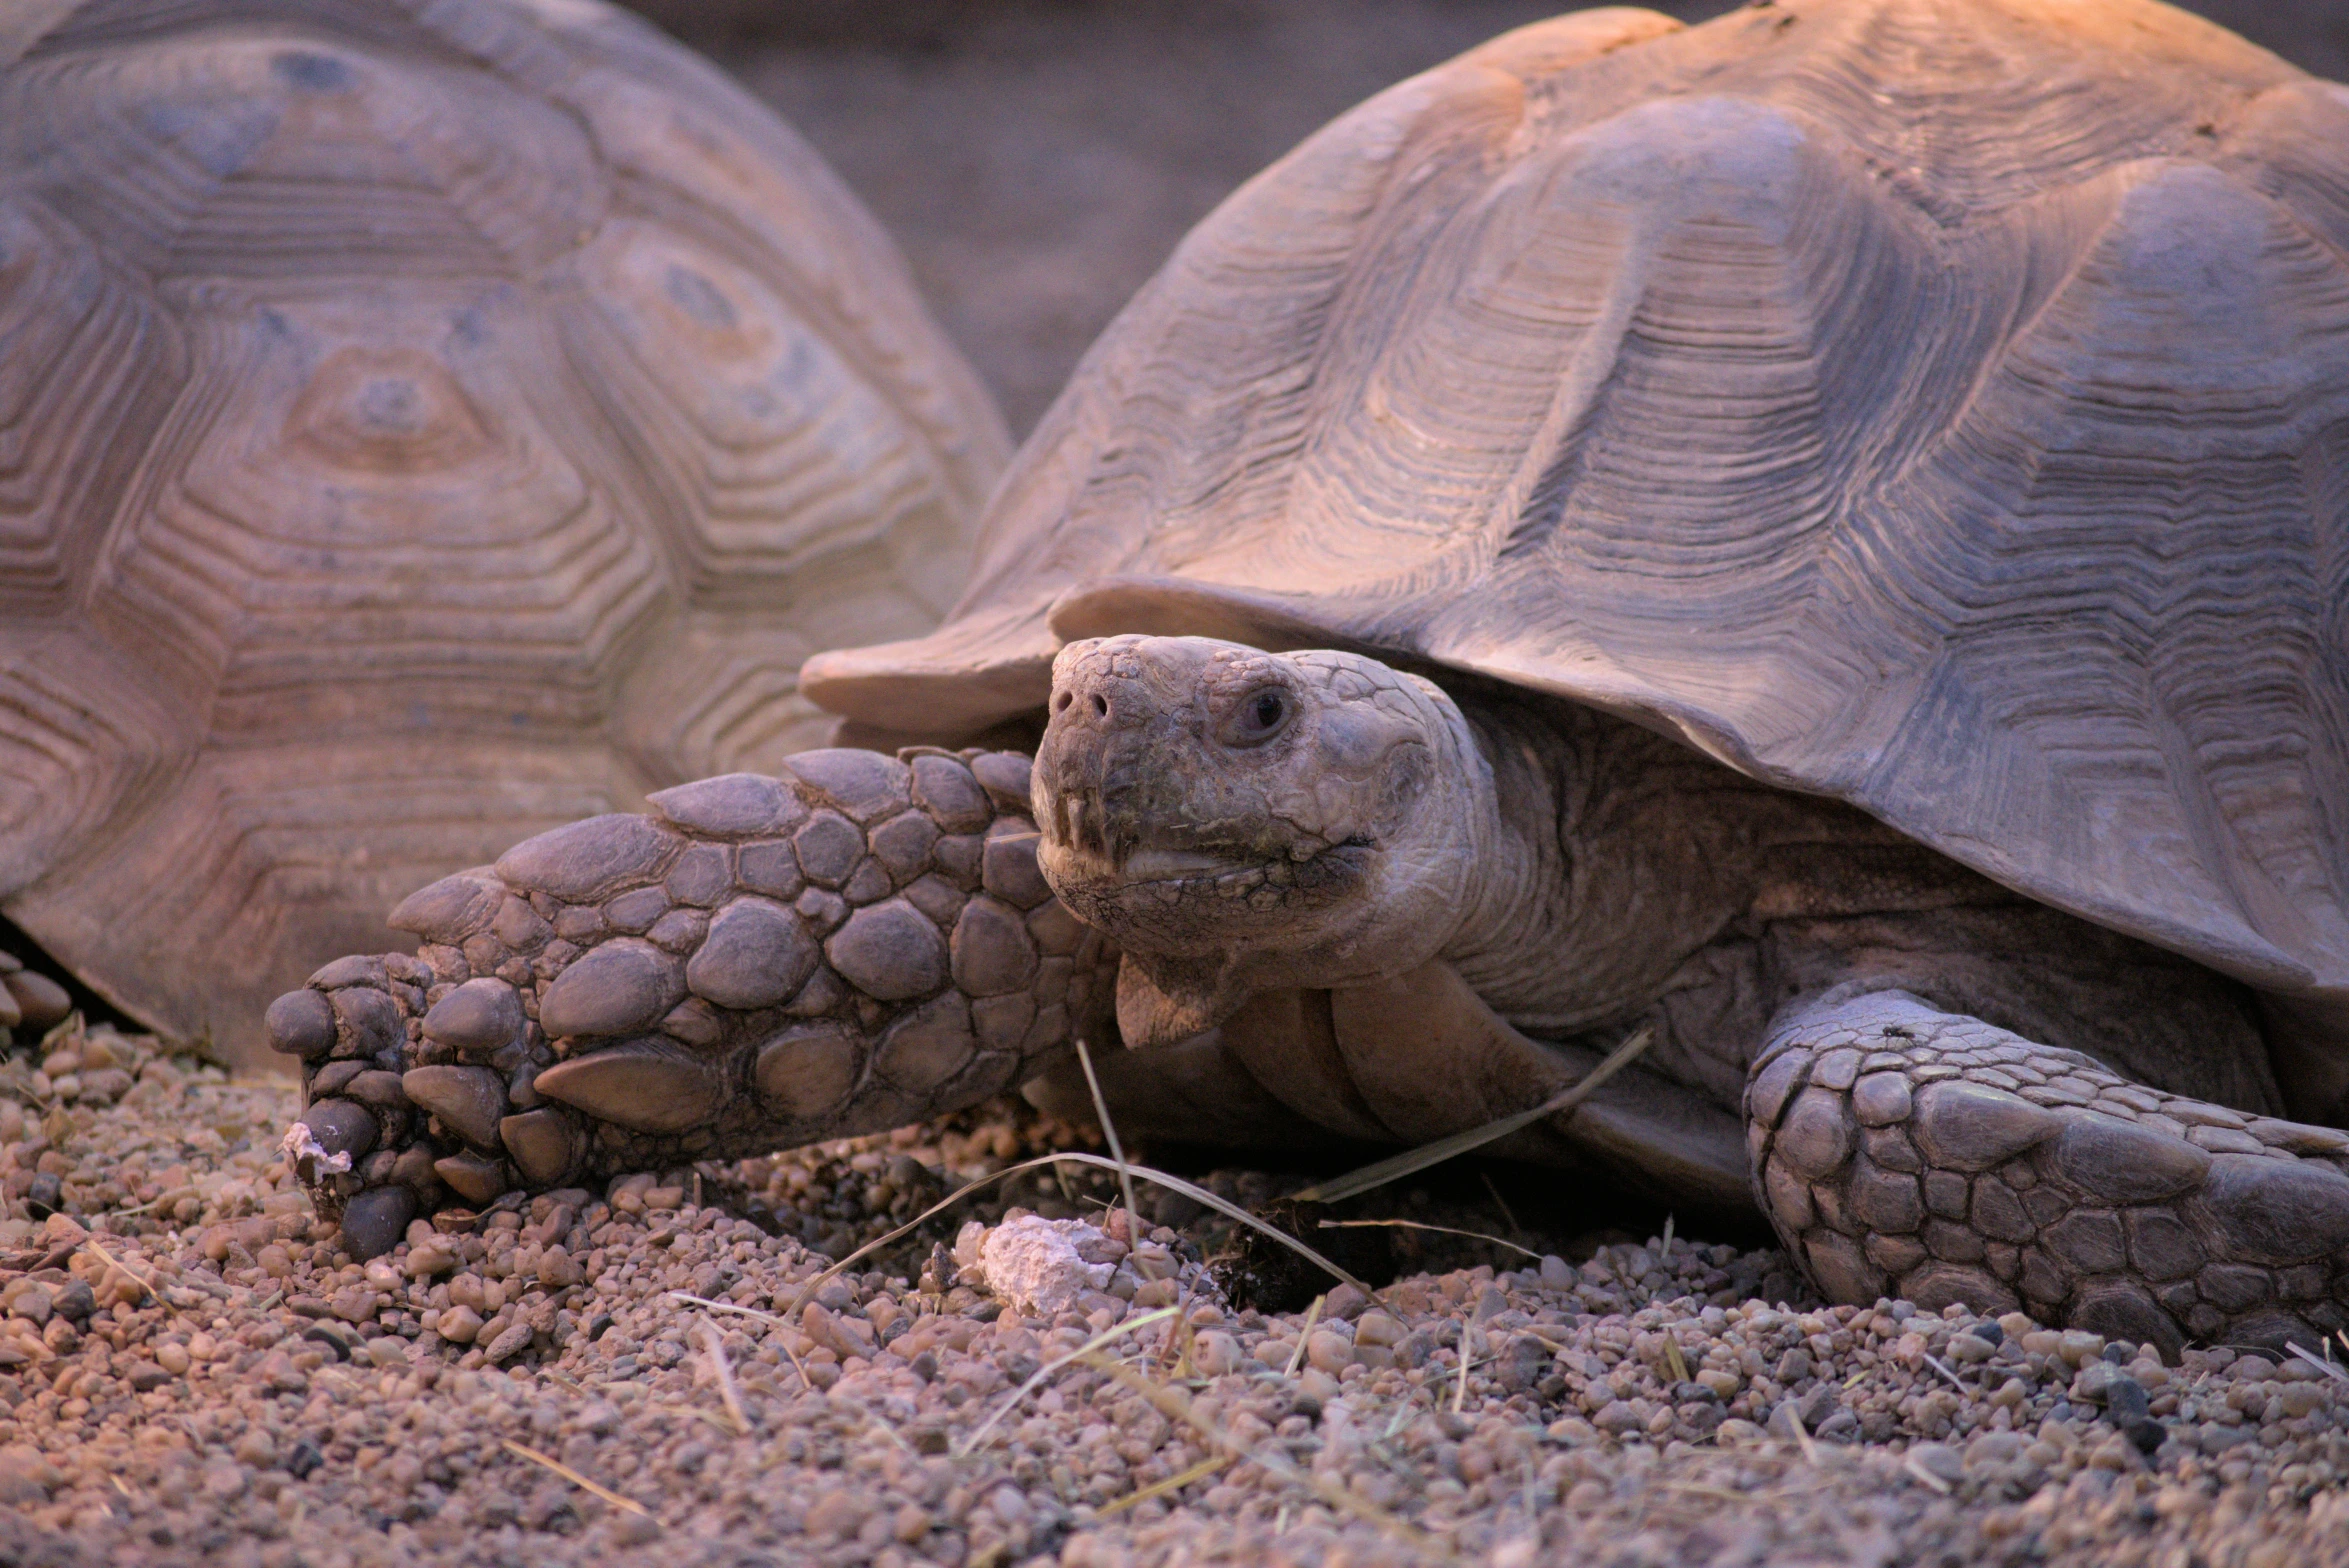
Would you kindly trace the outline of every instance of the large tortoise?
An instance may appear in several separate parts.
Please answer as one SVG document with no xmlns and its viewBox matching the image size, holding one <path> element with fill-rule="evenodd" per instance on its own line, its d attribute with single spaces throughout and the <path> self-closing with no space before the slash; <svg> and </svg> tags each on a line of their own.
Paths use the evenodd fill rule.
<svg viewBox="0 0 2349 1568">
<path fill-rule="evenodd" d="M 266 1001 L 335 953 L 387 944 L 380 913 L 406 890 L 562 820 L 641 803 L 644 791 L 818 744 L 831 723 L 796 694 L 796 667 L 818 648 L 930 628 L 964 583 L 972 525 L 1009 448 L 989 399 L 925 314 L 890 243 L 799 138 L 719 73 L 626 14 L 586 0 L 85 0 L 0 3 L 0 909 L 61 964 L 147 1024 L 256 1053 Z"/>
<path fill-rule="evenodd" d="M 2349 104 L 2336 89 L 2179 13 L 2141 2 L 1822 1 L 1751 8 L 1690 31 L 1644 11 L 1589 12 L 1520 31 L 1370 101 L 1244 189 L 1206 220 L 1098 344 L 992 504 L 980 577 L 946 627 L 924 640 L 811 660 L 805 687 L 863 729 L 1039 748 L 824 752 L 655 795 L 658 813 L 575 823 L 413 896 L 394 921 L 425 937 L 420 956 L 346 960 L 272 1008 L 272 1038 L 308 1064 L 307 1134 L 358 1251 L 387 1245 L 443 1184 L 476 1205 L 515 1188 L 885 1126 L 1031 1078 L 1063 1094 L 1071 1034 L 1100 1040 L 1113 1113 L 1127 1129 L 1271 1145 L 1428 1140 L 1540 1102 L 1640 1025 L 1656 1043 L 1581 1110 L 1518 1135 L 1513 1154 L 1596 1169 L 1691 1209 L 1758 1205 L 1829 1296 L 2028 1310 L 2176 1351 L 2189 1336 L 2272 1343 L 2349 1324 L 2349 1135 L 2333 1129 L 2349 1064 L 2342 821 L 2348 812 Z"/>
</svg>

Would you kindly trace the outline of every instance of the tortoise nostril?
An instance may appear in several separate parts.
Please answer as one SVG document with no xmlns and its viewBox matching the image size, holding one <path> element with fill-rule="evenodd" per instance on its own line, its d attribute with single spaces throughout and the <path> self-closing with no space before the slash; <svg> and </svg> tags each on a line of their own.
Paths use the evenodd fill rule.
<svg viewBox="0 0 2349 1568">
<path fill-rule="evenodd" d="M 1055 705 L 1055 711 L 1065 711 L 1074 699 L 1070 693 L 1062 693 L 1058 698 Z"/>
<path fill-rule="evenodd" d="M 1097 694 L 1092 697 L 1092 704 L 1097 715 L 1104 717 L 1108 716 L 1110 709 L 1109 703 L 1105 696 Z"/>
</svg>

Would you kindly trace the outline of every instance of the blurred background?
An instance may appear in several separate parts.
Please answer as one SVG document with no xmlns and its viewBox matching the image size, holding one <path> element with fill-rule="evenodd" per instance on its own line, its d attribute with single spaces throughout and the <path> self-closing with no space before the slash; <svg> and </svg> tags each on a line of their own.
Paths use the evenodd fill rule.
<svg viewBox="0 0 2349 1568">
<path fill-rule="evenodd" d="M 896 236 L 938 318 L 995 391 L 1016 438 L 1031 428 L 1090 341 L 1190 226 L 1236 185 L 1357 100 L 1507 29 L 1573 8 L 1553 0 L 634 0 L 635 9 L 722 63 L 802 132 Z M 2323 76 L 2349 78 L 2349 0 L 2212 0 L 2188 7 Z M 1734 8 L 1717 0 L 1656 6 L 1691 22 Z"/>
</svg>

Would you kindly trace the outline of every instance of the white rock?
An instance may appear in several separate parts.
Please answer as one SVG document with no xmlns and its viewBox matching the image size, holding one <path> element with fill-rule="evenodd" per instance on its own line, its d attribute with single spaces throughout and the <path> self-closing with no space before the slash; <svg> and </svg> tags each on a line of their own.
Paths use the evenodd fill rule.
<svg viewBox="0 0 2349 1568">
<path fill-rule="evenodd" d="M 975 1270 L 990 1291 L 1026 1316 L 1051 1316 L 1074 1308 L 1081 1294 L 1106 1288 L 1114 1272 L 1113 1264 L 1087 1264 L 1079 1250 L 1106 1238 L 1096 1226 L 1081 1220 L 1053 1221 L 1029 1214 L 988 1229 L 975 1239 Z M 964 1254 L 967 1235 L 958 1238 L 957 1258 Z"/>
</svg>

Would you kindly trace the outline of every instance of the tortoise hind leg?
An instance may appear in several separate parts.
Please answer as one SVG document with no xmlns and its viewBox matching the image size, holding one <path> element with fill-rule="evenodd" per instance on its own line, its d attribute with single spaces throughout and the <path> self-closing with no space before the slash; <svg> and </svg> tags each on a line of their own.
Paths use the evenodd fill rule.
<svg viewBox="0 0 2349 1568">
<path fill-rule="evenodd" d="M 338 959 L 269 1008 L 270 1043 L 303 1059 L 306 1109 L 286 1145 L 324 1205 L 340 1212 L 349 1250 L 368 1257 L 394 1246 L 416 1213 L 442 1201 L 481 1206 L 508 1194 L 590 1182 L 613 1173 L 737 1157 L 896 1126 L 970 1105 L 1026 1078 L 1066 1048 L 1074 1025 L 1108 1002 L 1115 954 L 1053 900 L 1035 865 L 1036 832 L 1025 814 L 1025 757 L 831 750 L 788 758 L 783 776 L 726 775 L 655 795 L 657 814 L 592 817 L 523 842 L 490 867 L 455 874 L 409 898 L 392 920 L 426 939 L 420 954 Z"/>
<path fill-rule="evenodd" d="M 1893 1294 L 1934 1309 L 1957 1301 L 1984 1312 L 2022 1307 L 2043 1322 L 2068 1324 L 2157 1347 L 2172 1362 L 2187 1340 L 2313 1346 L 2348 1321 L 2341 1297 L 2349 1282 L 2349 1134 L 2230 1110 L 2135 1084 L 2079 1053 L 2047 1047 L 1970 1017 L 1942 1012 L 1904 991 L 1879 991 L 1799 1006 L 1781 1017 L 1750 1075 L 1745 1107 L 1757 1195 L 1785 1244 L 1831 1299 L 1862 1304 Z"/>
</svg>

